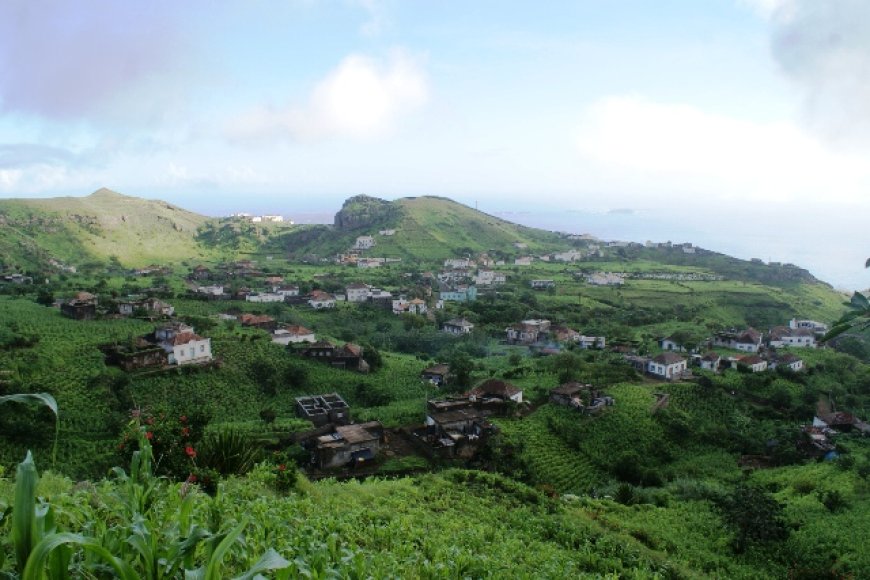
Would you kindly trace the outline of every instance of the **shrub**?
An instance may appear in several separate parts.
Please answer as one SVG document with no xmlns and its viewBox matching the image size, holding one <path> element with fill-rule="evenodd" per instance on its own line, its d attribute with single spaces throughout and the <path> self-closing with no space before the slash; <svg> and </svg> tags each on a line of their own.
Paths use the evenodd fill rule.
<svg viewBox="0 0 870 580">
<path fill-rule="evenodd" d="M 194 457 L 196 465 L 201 469 L 211 469 L 222 476 L 233 475 L 243 475 L 252 469 L 260 459 L 261 451 L 257 443 L 242 433 L 231 429 L 222 429 L 214 433 L 210 433 L 204 437 L 200 444 L 198 454 Z"/>
</svg>

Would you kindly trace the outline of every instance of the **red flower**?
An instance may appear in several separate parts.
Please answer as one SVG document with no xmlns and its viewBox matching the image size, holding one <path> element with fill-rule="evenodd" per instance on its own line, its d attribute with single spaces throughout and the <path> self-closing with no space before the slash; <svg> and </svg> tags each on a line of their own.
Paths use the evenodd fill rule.
<svg viewBox="0 0 870 580">
<path fill-rule="evenodd" d="M 278 470 L 282 472 L 286 470 L 286 465 L 284 464 L 282 464 L 278 466 Z"/>
<path fill-rule="evenodd" d="M 147 432 L 146 433 L 145 435 L 148 440 L 154 439 L 153 438 L 153 432 L 149 432 L 151 431 Z"/>
<path fill-rule="evenodd" d="M 191 446 L 186 446 L 185 451 L 186 454 L 192 459 L 196 457 L 196 453 L 195 449 Z"/>
<path fill-rule="evenodd" d="M 192 473 L 188 475 L 187 482 L 193 483 L 197 481 L 197 476 L 194 474 Z"/>
</svg>

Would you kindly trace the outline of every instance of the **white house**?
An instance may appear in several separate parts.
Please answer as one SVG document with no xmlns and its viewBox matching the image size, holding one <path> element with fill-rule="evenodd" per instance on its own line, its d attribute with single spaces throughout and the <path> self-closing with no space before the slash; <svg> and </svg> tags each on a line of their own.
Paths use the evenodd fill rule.
<svg viewBox="0 0 870 580">
<path fill-rule="evenodd" d="M 472 261 L 468 258 L 452 258 L 444 261 L 444 267 L 447 268 L 462 269 L 471 267 Z"/>
<path fill-rule="evenodd" d="M 474 324 L 463 318 L 461 319 L 452 319 L 444 323 L 441 331 L 456 335 L 467 334 L 472 332 L 474 328 Z"/>
<path fill-rule="evenodd" d="M 529 256 L 522 256 L 524 257 L 519 257 L 514 260 L 514 265 L 523 266 L 531 266 L 532 264 L 533 258 Z"/>
<path fill-rule="evenodd" d="M 769 368 L 774 369 L 781 367 L 788 368 L 793 371 L 801 371 L 804 367 L 804 361 L 799 357 L 790 353 L 786 353 L 786 354 L 774 356 L 769 362 Z"/>
<path fill-rule="evenodd" d="M 711 351 L 701 357 L 700 358 L 699 363 L 701 368 L 706 370 L 710 370 L 714 372 L 718 372 L 721 361 L 721 356 L 716 353 Z"/>
<path fill-rule="evenodd" d="M 762 334 L 750 327 L 743 331 L 739 332 L 734 330 L 719 332 L 714 335 L 713 344 L 717 346 L 739 350 L 746 352 L 757 353 L 761 349 L 762 343 Z"/>
<path fill-rule="evenodd" d="M 589 284 L 594 285 L 620 285 L 624 284 L 625 280 L 624 276 L 612 273 L 596 272 L 585 277 L 585 281 Z"/>
<path fill-rule="evenodd" d="M 409 301 L 404 296 L 392 301 L 392 309 L 394 314 L 402 314 L 407 313 L 419 315 L 423 315 L 427 313 L 428 309 L 425 301 L 416 298 Z"/>
<path fill-rule="evenodd" d="M 299 286 L 282 286 L 274 287 L 273 291 L 283 297 L 295 297 L 299 295 Z"/>
<path fill-rule="evenodd" d="M 272 332 L 272 342 L 279 344 L 286 345 L 293 343 L 300 343 L 304 342 L 311 343 L 317 342 L 314 332 L 302 326 L 296 325 L 287 325 Z"/>
<path fill-rule="evenodd" d="M 282 294 L 274 293 L 253 293 L 251 294 L 247 294 L 245 298 L 247 302 L 262 303 L 284 302 L 284 297 Z"/>
<path fill-rule="evenodd" d="M 660 341 L 660 346 L 662 350 L 669 351 L 685 352 L 686 351 L 685 347 L 681 344 L 675 341 L 671 337 L 667 337 Z"/>
<path fill-rule="evenodd" d="M 775 348 L 786 347 L 817 348 L 816 335 L 810 328 L 788 328 L 780 326 L 770 330 L 768 341 L 769 346 Z"/>
<path fill-rule="evenodd" d="M 347 302 L 365 302 L 369 297 L 371 289 L 368 285 L 359 283 L 353 283 L 346 287 Z"/>
<path fill-rule="evenodd" d="M 182 365 L 212 361 L 212 352 L 209 338 L 204 338 L 196 334 L 191 326 L 178 322 L 155 329 L 155 337 L 162 348 L 167 352 L 169 364 Z"/>
<path fill-rule="evenodd" d="M 650 360 L 647 371 L 651 374 L 664 379 L 671 380 L 678 378 L 687 370 L 687 360 L 674 353 L 668 352 L 658 355 Z"/>
<path fill-rule="evenodd" d="M 604 349 L 606 345 L 606 338 L 603 336 L 587 336 L 580 334 L 575 340 L 575 341 L 581 349 L 588 349 L 593 348 L 600 349 Z"/>
<path fill-rule="evenodd" d="M 357 267 L 363 269 L 380 268 L 385 262 L 385 258 L 359 258 L 356 262 Z"/>
<path fill-rule="evenodd" d="M 756 355 L 746 355 L 732 360 L 732 367 L 736 368 L 741 365 L 742 365 L 750 369 L 754 373 L 766 371 L 768 367 L 767 361 Z"/>
<path fill-rule="evenodd" d="M 381 230 L 379 231 L 379 235 L 384 236 L 393 236 L 397 230 L 393 229 L 384 229 L 386 230 Z"/>
<path fill-rule="evenodd" d="M 336 304 L 335 297 L 328 293 L 318 290 L 313 290 L 308 297 L 308 305 L 315 309 L 334 308 Z"/>
<path fill-rule="evenodd" d="M 555 288 L 555 282 L 552 280 L 542 279 L 537 280 L 530 280 L 530 287 L 534 289 L 544 289 Z"/>
<path fill-rule="evenodd" d="M 477 274 L 473 279 L 476 285 L 485 286 L 503 284 L 506 282 L 506 278 L 505 274 L 499 272 L 488 270 L 479 270 Z"/>
<path fill-rule="evenodd" d="M 225 294 L 223 285 L 211 285 L 209 286 L 200 286 L 196 288 L 196 292 L 200 294 L 205 294 L 211 296 L 222 296 Z"/>
<path fill-rule="evenodd" d="M 355 249 L 362 250 L 369 249 L 375 246 L 375 239 L 371 236 L 360 236 L 356 238 L 355 243 L 353 247 Z"/>
<path fill-rule="evenodd" d="M 550 330 L 550 320 L 540 319 L 528 319 L 512 325 L 506 328 L 506 338 L 509 343 L 513 344 L 517 343 L 522 344 L 535 344 L 545 334 Z"/>
<path fill-rule="evenodd" d="M 579 251 L 575 250 L 570 250 L 570 251 L 552 254 L 554 255 L 552 257 L 554 261 L 565 262 L 573 262 L 582 259 L 583 253 Z"/>
<path fill-rule="evenodd" d="M 808 329 L 819 335 L 823 335 L 828 332 L 829 328 L 827 324 L 811 320 L 803 320 L 791 319 L 789 322 L 789 328 L 794 329 Z"/>
<path fill-rule="evenodd" d="M 371 287 L 368 296 L 368 300 L 373 301 L 391 301 L 393 297 L 391 292 L 378 288 Z"/>
</svg>

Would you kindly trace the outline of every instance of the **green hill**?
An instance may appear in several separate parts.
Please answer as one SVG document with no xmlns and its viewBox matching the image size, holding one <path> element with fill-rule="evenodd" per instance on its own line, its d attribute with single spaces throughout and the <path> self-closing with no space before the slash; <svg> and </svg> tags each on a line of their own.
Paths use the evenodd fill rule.
<svg viewBox="0 0 870 580">
<path fill-rule="evenodd" d="M 53 259 L 65 264 L 75 265 L 91 261 L 105 261 L 113 255 L 126 266 L 146 265 L 153 262 L 176 261 L 203 255 L 203 249 L 193 240 L 197 230 L 209 219 L 159 200 L 146 200 L 120 194 L 104 188 L 84 197 L 67 197 L 47 199 L 20 199 L 0 200 L 0 249 L 5 265 L 26 268 L 41 266 Z"/>
<path fill-rule="evenodd" d="M 299 257 L 307 255 L 326 257 L 350 250 L 358 236 L 371 234 L 375 239 L 375 247 L 367 251 L 369 255 L 401 258 L 405 261 L 439 261 L 449 257 L 485 252 L 503 256 L 518 256 L 533 252 L 549 251 L 566 247 L 565 242 L 559 234 L 515 224 L 479 211 L 446 198 L 431 196 L 404 198 L 391 202 L 366 196 L 356 196 L 347 200 L 336 216 L 334 225 L 304 228 L 285 238 L 286 246 L 291 255 Z M 392 235 L 379 235 L 383 230 L 396 230 Z"/>
</svg>

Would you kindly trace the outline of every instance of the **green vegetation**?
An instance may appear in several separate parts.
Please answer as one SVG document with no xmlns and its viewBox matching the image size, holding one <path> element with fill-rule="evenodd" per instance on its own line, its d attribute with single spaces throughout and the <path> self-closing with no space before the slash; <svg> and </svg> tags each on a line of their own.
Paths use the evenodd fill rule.
<svg viewBox="0 0 870 580">
<path fill-rule="evenodd" d="M 30 269 L 45 265 L 52 258 L 65 264 L 80 267 L 85 263 L 106 261 L 113 257 L 127 266 L 144 266 L 156 261 L 176 263 L 184 259 L 206 255 L 210 253 L 192 242 L 198 228 L 206 222 L 206 218 L 161 201 L 151 201 L 125 196 L 102 188 L 87 197 L 0 201 L 0 252 L 3 256 L 2 262 Z"/>
<path fill-rule="evenodd" d="M 691 347 L 722 328 L 781 325 L 793 317 L 832 322 L 844 314 L 843 297 L 796 267 L 745 262 L 703 250 L 687 255 L 678 248 L 609 247 L 590 253 L 588 242 L 511 224 L 442 198 L 424 197 L 391 202 L 360 196 L 347 201 L 334 226 L 302 227 L 206 219 L 166 205 L 100 191 L 85 199 L 0 202 L 2 267 L 32 273 L 35 284 L 0 284 L 0 404 L 0 486 L 0 573 L 18 577 L 180 577 L 188 571 L 201 577 L 475 577 L 778 578 L 863 577 L 870 574 L 867 516 L 870 511 L 870 444 L 856 432 L 832 437 L 835 452 L 826 459 L 811 458 L 801 426 L 833 408 L 868 418 L 870 377 L 857 336 L 867 302 L 855 301 L 849 330 L 836 337 L 844 354 L 828 349 L 800 351 L 806 371 L 708 373 L 696 369 L 693 380 L 665 384 L 637 374 L 616 351 L 564 347 L 555 355 L 503 342 L 506 325 L 539 317 L 646 355 L 659 352 L 657 340 L 668 335 Z M 377 306 L 342 303 L 326 312 L 300 305 L 198 300 L 187 294 L 186 274 L 200 262 L 214 269 L 247 258 L 261 274 L 228 275 L 218 281 L 233 289 L 264 289 L 267 274 L 309 290 L 341 291 L 350 282 L 363 282 L 434 303 L 433 284 L 421 275 L 449 258 L 483 254 L 505 263 L 493 267 L 509 280 L 470 303 L 451 303 L 424 316 L 397 316 Z M 125 345 L 153 330 L 158 321 L 102 315 L 86 322 L 64 318 L 51 304 L 83 290 L 93 292 L 106 309 L 131 294 L 159 295 L 211 342 L 216 359 L 210 366 L 123 371 L 105 365 L 101 344 Z M 525 402 L 492 419 L 498 430 L 474 458 L 426 459 L 406 432 L 424 422 L 427 398 L 461 392 L 493 376 L 522 388 Z M 347 481 L 305 479 L 324 476 L 308 466 L 309 453 L 293 438 L 312 424 L 295 417 L 296 396 L 337 392 L 349 403 L 354 421 L 381 421 L 388 449 L 362 470 L 330 473 Z M 267 332 L 219 318 L 218 314 L 267 313 L 279 324 L 303 324 L 321 339 L 361 344 L 373 372 L 361 374 L 304 358 L 296 347 L 274 345 Z M 547 402 L 549 390 L 566 381 L 589 382 L 616 401 L 591 415 Z M 362 255 L 398 257 L 403 261 L 369 271 L 325 261 L 349 249 L 358 235 L 374 235 L 376 246 Z M 543 262 L 514 267 L 513 257 L 570 249 L 586 253 L 578 263 Z M 420 370 L 435 363 L 450 363 L 453 381 L 441 389 L 420 380 Z M 439 331 L 443 321 L 463 316 L 476 325 L 473 333 L 458 338 Z M 594 286 L 584 278 L 592 272 L 624 272 L 622 286 Z M 136 277 L 125 268 L 157 261 L 168 269 Z M 51 257 L 80 267 L 77 273 L 44 267 Z M 38 480 L 28 450 L 53 470 Z M 531 290 L 533 279 L 555 280 L 554 289 Z"/>
</svg>

